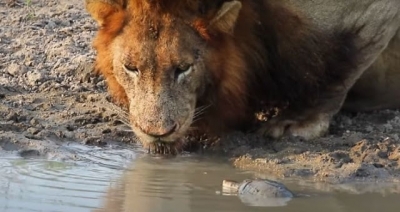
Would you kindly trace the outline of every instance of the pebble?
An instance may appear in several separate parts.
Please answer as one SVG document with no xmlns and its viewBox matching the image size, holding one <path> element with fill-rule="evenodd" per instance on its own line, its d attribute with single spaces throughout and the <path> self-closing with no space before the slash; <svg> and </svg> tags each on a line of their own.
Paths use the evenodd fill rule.
<svg viewBox="0 0 400 212">
<path fill-rule="evenodd" d="M 31 71 L 26 74 L 28 85 L 32 85 L 30 86 L 36 85 L 37 82 L 42 82 L 44 79 L 44 74 L 40 71 Z"/>
<path fill-rule="evenodd" d="M 40 132 L 40 130 L 34 127 L 31 127 L 27 129 L 27 132 L 32 135 L 34 135 Z"/>
<path fill-rule="evenodd" d="M 30 124 L 34 126 L 36 126 L 39 122 L 38 123 L 37 119 L 33 118 L 30 120 Z"/>
<path fill-rule="evenodd" d="M 15 63 L 11 63 L 7 68 L 6 72 L 13 76 L 20 76 L 26 73 L 27 72 L 27 68 L 23 65 L 20 65 Z"/>
</svg>

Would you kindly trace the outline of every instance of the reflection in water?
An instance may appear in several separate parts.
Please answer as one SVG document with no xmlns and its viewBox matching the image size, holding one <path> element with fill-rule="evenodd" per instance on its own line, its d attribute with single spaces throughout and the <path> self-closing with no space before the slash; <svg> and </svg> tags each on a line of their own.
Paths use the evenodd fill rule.
<svg viewBox="0 0 400 212">
<path fill-rule="evenodd" d="M 190 158 L 159 159 L 146 156 L 136 159 L 129 170 L 125 172 L 120 181 L 110 187 L 104 199 L 102 207 L 94 212 L 117 211 L 134 211 L 147 212 L 180 211 L 194 212 L 201 211 L 235 211 L 239 212 L 252 211 L 272 211 L 295 212 L 303 211 L 314 212 L 340 212 L 375 211 L 379 208 L 386 212 L 397 211 L 400 207 L 399 194 L 382 195 L 375 192 L 368 192 L 356 195 L 341 191 L 345 187 L 323 184 L 325 189 L 330 193 L 314 190 L 315 186 L 322 185 L 310 183 L 299 186 L 299 182 L 287 182 L 288 187 L 293 188 L 298 192 L 298 197 L 288 203 L 281 200 L 259 203 L 269 206 L 278 206 L 280 202 L 282 207 L 252 207 L 246 206 L 254 204 L 255 199 L 248 200 L 239 198 L 235 196 L 224 196 L 220 194 L 222 180 L 227 178 L 239 180 L 253 177 L 248 173 L 240 172 L 225 164 L 210 160 Z M 390 185 L 382 190 L 393 189 Z M 358 188 L 349 185 L 345 188 Z"/>
<path fill-rule="evenodd" d="M 400 207 L 400 195 L 396 192 L 400 191 L 400 185 L 388 185 L 376 184 L 380 187 L 367 186 L 351 185 L 339 185 L 319 184 L 311 182 L 288 181 L 283 182 L 298 196 L 287 203 L 281 199 L 276 200 L 270 199 L 255 203 L 259 206 L 263 204 L 269 207 L 251 207 L 257 199 L 241 199 L 236 196 L 226 196 L 221 193 L 223 179 L 241 180 L 254 177 L 251 173 L 240 172 L 226 164 L 212 159 L 208 160 L 191 157 L 168 159 L 160 159 L 144 156 L 135 160 L 130 169 L 125 172 L 119 181 L 109 187 L 101 207 L 93 212 L 119 211 L 161 212 L 173 211 L 196 212 L 220 211 L 239 212 L 255 211 L 310 212 L 366 212 L 371 211 L 397 212 Z M 320 190 L 316 190 L 317 186 Z"/>
<path fill-rule="evenodd" d="M 162 212 L 174 211 L 193 212 L 224 211 L 234 212 L 261 211 L 302 212 L 367 212 L 371 211 L 394 212 L 400 211 L 400 184 L 375 184 L 339 185 L 319 184 L 307 181 L 273 179 L 283 183 L 298 196 L 288 202 L 283 203 L 281 207 L 275 207 L 279 202 L 260 201 L 264 204 L 268 203 L 269 208 L 261 207 L 251 207 L 254 203 L 254 199 L 250 199 L 251 203 L 236 196 L 222 195 L 222 180 L 227 179 L 241 181 L 247 178 L 254 178 L 253 173 L 243 172 L 233 168 L 225 161 L 220 161 L 214 158 L 191 156 L 181 156 L 174 158 L 158 158 L 147 155 L 142 155 L 135 150 L 113 146 L 100 148 L 76 145 L 72 146 L 63 146 L 60 150 L 76 155 L 77 161 L 49 160 L 42 158 L 24 159 L 11 152 L 0 151 L 0 212 L 37 211 L 86 212 L 92 211 L 101 212 Z M 255 175 L 261 178 L 269 178 L 269 176 Z"/>
<path fill-rule="evenodd" d="M 126 165 L 128 165 L 134 155 L 132 150 L 112 147 L 104 148 L 89 147 L 81 145 L 61 146 L 58 153 L 51 156 L 53 158 L 64 158 L 65 155 L 71 154 L 75 155 L 78 160 L 74 161 L 64 161 L 61 159 L 50 160 L 43 158 L 35 158 L 25 159 L 20 157 L 14 152 L 0 151 L 0 212 L 35 211 L 87 212 L 99 206 L 99 198 L 103 196 L 105 189 L 109 186 L 110 182 L 117 178 Z"/>
<path fill-rule="evenodd" d="M 132 165 L 131 169 L 125 172 L 121 180 L 117 184 L 110 186 L 102 208 L 94 211 L 98 212 L 113 211 L 131 211 L 150 212 L 173 211 L 208 211 L 208 209 L 218 209 L 218 211 L 246 211 L 244 206 L 236 196 L 225 196 L 221 195 L 221 184 L 223 179 L 230 178 L 243 179 L 252 176 L 234 169 L 225 163 L 220 163 L 215 160 L 209 160 L 192 157 L 181 157 L 170 159 L 156 158 L 148 156 L 144 156 L 141 158 L 137 158 Z"/>
<path fill-rule="evenodd" d="M 279 182 L 265 179 L 246 179 L 241 182 L 234 181 L 230 180 L 224 180 L 222 184 L 222 192 L 226 194 L 236 194 L 244 204 L 251 206 L 273 207 L 280 206 L 286 206 L 289 201 L 294 197 L 294 194 L 283 184 Z"/>
</svg>

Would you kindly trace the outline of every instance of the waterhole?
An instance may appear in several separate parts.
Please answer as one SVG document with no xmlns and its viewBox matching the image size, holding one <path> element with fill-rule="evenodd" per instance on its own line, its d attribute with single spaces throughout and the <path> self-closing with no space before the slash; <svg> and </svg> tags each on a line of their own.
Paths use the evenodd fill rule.
<svg viewBox="0 0 400 212">
<path fill-rule="evenodd" d="M 268 211 L 297 212 L 301 211 L 314 212 L 374 211 L 397 212 L 400 207 L 398 189 L 397 185 L 373 184 L 331 185 L 306 181 L 298 179 L 274 179 L 283 183 L 296 195 L 293 199 L 277 200 L 252 201 L 252 197 L 246 202 L 234 193 L 223 193 L 221 186 L 222 180 L 227 179 L 240 181 L 248 178 L 265 177 L 252 172 L 241 171 L 230 166 L 226 159 L 207 156 L 191 155 L 183 155 L 172 158 L 166 158 L 153 156 L 143 153 L 140 149 L 115 146 L 95 147 L 74 144 L 63 146 L 63 151 L 73 155 L 75 159 L 67 159 L 60 157 L 38 157 L 33 150 L 24 154 L 11 151 L 1 151 L 0 156 L 0 211 L 5 212 L 31 211 L 94 212 L 122 212 L 132 211 L 147 212 L 186 211 L 190 212 L 225 211 L 234 212 L 257 211 Z"/>
</svg>

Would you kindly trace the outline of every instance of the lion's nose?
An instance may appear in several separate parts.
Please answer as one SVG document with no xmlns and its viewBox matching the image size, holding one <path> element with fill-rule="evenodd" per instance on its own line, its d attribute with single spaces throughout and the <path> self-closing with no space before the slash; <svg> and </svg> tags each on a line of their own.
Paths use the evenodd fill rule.
<svg viewBox="0 0 400 212">
<path fill-rule="evenodd" d="M 142 131 L 148 135 L 156 138 L 165 137 L 166 137 L 172 134 L 176 131 L 178 127 L 178 123 L 175 122 L 175 123 L 168 127 L 167 127 L 160 129 L 154 130 L 156 129 L 145 129 L 147 130 L 142 129 Z"/>
</svg>

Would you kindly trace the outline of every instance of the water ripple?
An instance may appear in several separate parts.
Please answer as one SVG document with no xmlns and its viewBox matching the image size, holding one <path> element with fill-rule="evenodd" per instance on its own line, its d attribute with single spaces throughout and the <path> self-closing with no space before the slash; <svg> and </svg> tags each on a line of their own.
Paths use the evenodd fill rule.
<svg viewBox="0 0 400 212">
<path fill-rule="evenodd" d="M 109 146 L 103 148 L 83 146 L 74 144 L 76 145 L 66 145 L 62 147 L 63 151 L 70 152 L 77 155 L 78 160 L 64 161 L 59 161 L 43 159 L 24 159 L 8 152 L 0 155 L 0 211 L 8 211 L 12 212 L 17 211 L 89 211 L 97 207 L 100 203 L 102 197 L 109 186 L 116 181 L 122 170 L 134 159 L 135 155 L 134 151 L 129 149 Z"/>
</svg>

